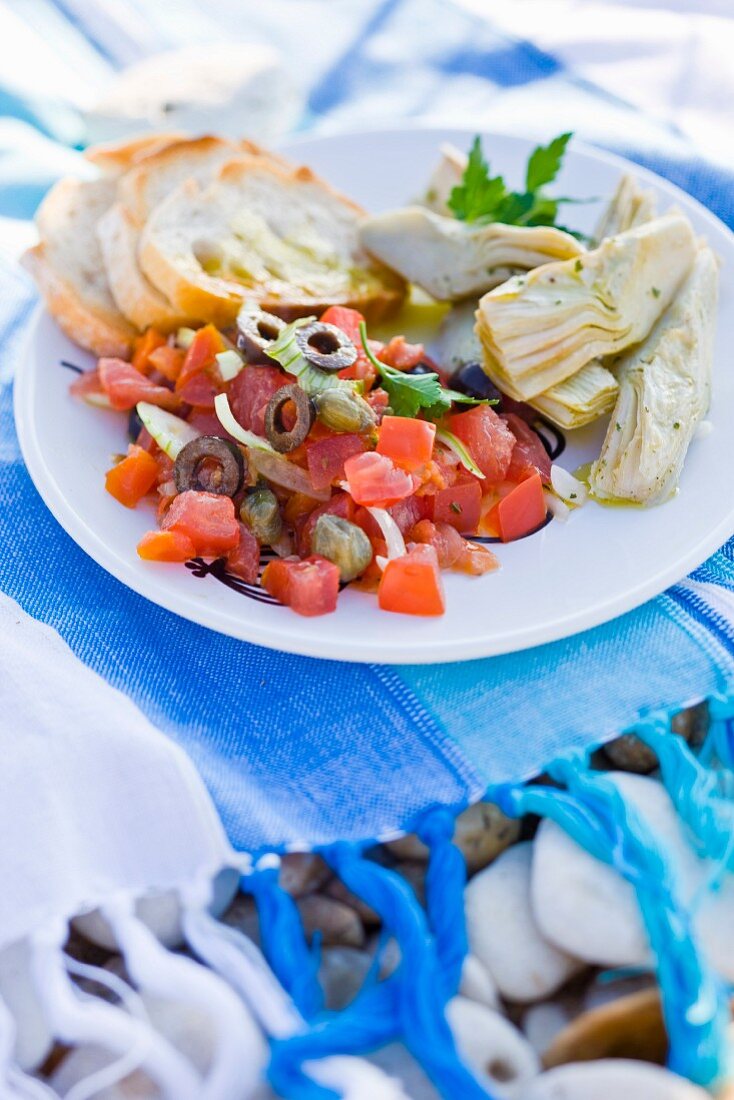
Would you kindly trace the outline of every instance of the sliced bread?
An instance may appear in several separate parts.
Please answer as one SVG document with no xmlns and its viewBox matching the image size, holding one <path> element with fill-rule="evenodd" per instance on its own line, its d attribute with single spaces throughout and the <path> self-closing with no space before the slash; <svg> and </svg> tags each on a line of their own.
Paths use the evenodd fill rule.
<svg viewBox="0 0 734 1100">
<path fill-rule="evenodd" d="M 260 156 L 262 150 L 248 142 L 237 143 L 214 137 L 171 140 L 165 146 L 143 153 L 120 180 L 118 188 L 118 200 L 100 220 L 97 231 L 112 294 L 120 310 L 140 329 L 153 326 L 165 332 L 196 321 L 197 317 L 172 305 L 164 294 L 150 283 L 139 267 L 138 258 L 139 235 L 148 216 L 158 203 L 187 179 L 194 179 L 202 183 L 209 181 L 220 166 L 239 152 Z"/>
<path fill-rule="evenodd" d="M 185 139 L 186 134 L 175 132 L 166 133 L 158 132 L 144 134 L 119 141 L 89 146 L 84 152 L 84 157 L 102 172 L 112 174 L 120 174 L 130 169 L 144 157 L 155 154 L 169 145 Z"/>
<path fill-rule="evenodd" d="M 95 230 L 98 219 L 114 201 L 117 183 L 113 177 L 103 177 L 97 180 L 63 179 L 52 188 L 39 209 L 36 219 L 41 242 L 25 253 L 22 262 L 35 279 L 47 307 L 65 333 L 78 344 L 101 356 L 124 356 L 129 352 L 136 330 L 121 313 L 111 295 Z"/>
<path fill-rule="evenodd" d="M 151 211 L 141 236 L 138 261 L 147 277 L 174 305 L 199 319 L 225 325 L 232 323 L 245 297 L 259 301 L 265 308 L 287 319 L 308 314 L 334 304 L 354 306 L 374 320 L 397 308 L 406 294 L 403 279 L 369 257 L 359 243 L 359 222 L 365 212 L 304 168 L 290 168 L 256 156 L 236 158 L 222 166 L 213 182 L 203 188 L 190 178 Z"/>
</svg>

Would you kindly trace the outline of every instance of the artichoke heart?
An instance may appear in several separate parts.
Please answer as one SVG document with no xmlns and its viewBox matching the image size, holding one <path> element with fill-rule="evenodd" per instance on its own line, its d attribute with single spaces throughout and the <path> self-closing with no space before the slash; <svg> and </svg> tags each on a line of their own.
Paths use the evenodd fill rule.
<svg viewBox="0 0 734 1100">
<path fill-rule="evenodd" d="M 590 481 L 591 492 L 598 498 L 652 505 L 666 500 L 674 493 L 689 445 L 699 422 L 705 415 L 709 405 L 718 287 L 718 270 L 716 258 L 710 248 L 704 245 L 699 250 L 692 270 L 677 299 L 643 344 L 626 355 L 618 365 L 619 396 L 599 459 L 592 466 Z"/>
<path fill-rule="evenodd" d="M 593 360 L 616 353 L 643 340 L 674 297 L 693 264 L 697 248 L 692 228 L 685 216 L 674 214 L 653 220 L 607 240 L 583 257 L 544 265 L 485 294 L 479 304 L 477 330 L 482 342 L 486 369 L 500 389 L 508 390 L 508 384 L 527 401 L 563 382 Z"/>
<path fill-rule="evenodd" d="M 583 246 L 570 234 L 550 226 L 521 227 L 497 223 L 475 226 L 437 214 L 422 206 L 410 206 L 401 209 L 369 217 L 362 222 L 360 236 L 362 245 L 375 257 L 438 300 L 455 300 L 479 294 L 501 283 L 517 270 L 526 271 L 554 260 L 572 259 L 585 253 Z"/>
<path fill-rule="evenodd" d="M 625 173 L 620 179 L 616 190 L 606 209 L 601 216 L 594 232 L 594 239 L 599 242 L 652 220 L 657 217 L 657 200 L 654 191 L 643 191 L 634 176 Z"/>
<path fill-rule="evenodd" d="M 443 143 L 440 148 L 440 159 L 430 177 L 425 194 L 420 203 L 436 213 L 451 216 L 451 211 L 447 205 L 453 189 L 461 184 L 463 175 L 467 166 L 468 156 L 451 143 Z"/>
<path fill-rule="evenodd" d="M 569 430 L 583 427 L 609 412 L 614 405 L 620 389 L 614 375 L 601 362 L 595 361 L 584 367 L 575 375 L 533 399 L 530 404 L 549 419 L 562 428 Z"/>
</svg>

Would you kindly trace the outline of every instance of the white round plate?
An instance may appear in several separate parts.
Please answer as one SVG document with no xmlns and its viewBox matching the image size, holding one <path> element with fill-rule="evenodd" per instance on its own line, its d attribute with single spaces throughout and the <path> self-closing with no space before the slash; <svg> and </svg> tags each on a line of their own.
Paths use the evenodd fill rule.
<svg viewBox="0 0 734 1100">
<path fill-rule="evenodd" d="M 700 563 L 734 532 L 734 495 L 726 491 L 726 476 L 734 467 L 734 379 L 729 352 L 734 343 L 734 237 L 712 214 L 668 182 L 606 153 L 571 142 L 556 194 L 609 197 L 622 171 L 629 170 L 659 194 L 663 208 L 675 202 L 686 211 L 698 232 L 705 234 L 723 261 L 721 297 L 710 434 L 692 444 L 675 500 L 654 509 L 604 508 L 591 502 L 574 513 L 566 524 L 554 521 L 532 537 L 496 548 L 502 570 L 479 579 L 445 574 L 447 612 L 442 618 L 426 619 L 380 612 L 374 596 L 350 590 L 342 593 L 336 613 L 307 620 L 280 606 L 250 598 L 210 574 L 199 578 L 184 566 L 143 563 L 136 555 L 136 542 L 153 524 L 147 507 L 128 512 L 104 492 L 104 477 L 112 453 L 126 449 L 126 416 L 97 410 L 69 397 L 70 372 L 58 365 L 63 358 L 89 368 L 93 361 L 65 338 L 47 315 L 39 313 L 16 377 L 16 418 L 24 457 L 37 488 L 54 515 L 80 546 L 116 578 L 151 600 L 201 625 L 261 645 L 313 656 L 369 662 L 404 663 L 453 661 L 506 653 L 558 639 L 612 619 L 664 590 Z M 422 191 L 444 141 L 468 149 L 473 132 L 413 128 L 305 139 L 284 150 L 373 211 L 401 205 Z M 518 186 L 532 142 L 519 137 L 484 135 L 484 147 L 493 165 Z M 569 471 L 598 455 L 604 424 L 569 435 L 561 462 Z M 568 218 L 580 229 L 591 229 L 601 208 L 599 203 L 569 208 Z"/>
</svg>

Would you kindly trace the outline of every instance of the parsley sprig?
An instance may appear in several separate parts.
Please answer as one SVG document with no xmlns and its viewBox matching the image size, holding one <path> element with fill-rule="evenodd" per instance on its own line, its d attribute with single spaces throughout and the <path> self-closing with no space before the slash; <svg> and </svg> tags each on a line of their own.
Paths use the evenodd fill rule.
<svg viewBox="0 0 734 1100">
<path fill-rule="evenodd" d="M 450 410 L 452 403 L 459 403 L 468 405 L 493 404 L 497 402 L 476 399 L 442 386 L 437 373 L 409 374 L 381 362 L 374 354 L 369 346 L 368 342 L 365 322 L 361 322 L 359 328 L 362 345 L 365 353 L 371 363 L 379 373 L 382 385 L 388 394 L 393 415 L 414 419 L 421 410 L 427 419 L 437 420 Z"/>
<path fill-rule="evenodd" d="M 447 205 L 457 219 L 477 225 L 492 223 L 523 226 L 555 225 L 560 205 L 577 201 L 569 198 L 548 196 L 543 190 L 558 175 L 568 143 L 573 135 L 569 132 L 558 136 L 546 146 L 537 146 L 528 160 L 524 191 L 512 191 L 508 189 L 503 176 L 491 176 L 489 163 L 484 158 L 480 136 L 475 137 L 461 183 L 452 189 Z"/>
</svg>

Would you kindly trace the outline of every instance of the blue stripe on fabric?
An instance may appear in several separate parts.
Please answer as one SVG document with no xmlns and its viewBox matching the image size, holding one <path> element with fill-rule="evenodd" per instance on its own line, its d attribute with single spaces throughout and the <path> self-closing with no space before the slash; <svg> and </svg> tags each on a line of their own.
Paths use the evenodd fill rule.
<svg viewBox="0 0 734 1100">
<path fill-rule="evenodd" d="M 693 620 L 706 627 L 708 631 L 729 653 L 734 654 L 734 624 L 729 622 L 709 605 L 705 601 L 699 594 L 681 585 L 676 585 L 667 591 L 667 596 L 677 602 Z"/>
<path fill-rule="evenodd" d="M 540 51 L 529 42 L 517 41 L 501 45 L 491 50 L 482 49 L 470 44 L 464 47 L 450 51 L 436 59 L 436 69 L 447 76 L 465 74 L 482 77 L 502 87 L 519 86 L 563 72 L 563 67 L 557 59 Z"/>
<path fill-rule="evenodd" d="M 668 609 L 665 598 L 649 603 L 615 621 L 577 636 L 518 654 L 448 666 L 412 666 L 399 669 L 399 674 L 455 739 L 459 750 L 481 773 L 487 784 L 510 781 L 533 774 L 538 761 L 546 762 L 574 748 L 583 748 L 618 734 L 651 708 L 670 709 L 711 692 L 727 690 L 726 678 L 713 648 L 701 644 L 678 615 Z M 721 629 L 713 614 L 704 620 L 700 607 L 694 614 L 718 640 Z M 690 606 L 685 617 L 690 621 L 695 611 Z"/>
</svg>

